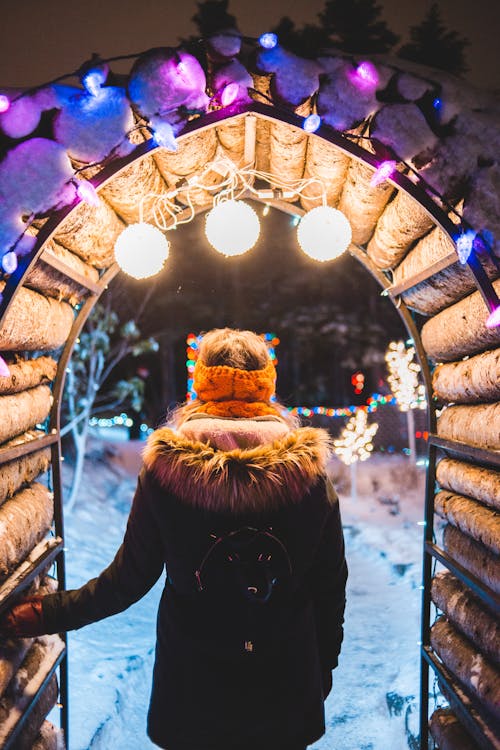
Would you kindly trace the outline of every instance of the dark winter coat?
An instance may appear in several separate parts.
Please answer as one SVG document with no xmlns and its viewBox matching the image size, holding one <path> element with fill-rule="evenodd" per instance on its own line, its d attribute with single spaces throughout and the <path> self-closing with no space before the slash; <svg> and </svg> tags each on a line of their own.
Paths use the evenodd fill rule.
<svg viewBox="0 0 500 750">
<path fill-rule="evenodd" d="M 147 729 L 152 741 L 169 750 L 252 750 L 313 742 L 325 732 L 323 703 L 341 646 L 347 572 L 337 496 L 325 474 L 329 451 L 327 432 L 310 428 L 299 428 L 268 444 L 226 451 L 163 428 L 150 436 L 123 543 L 109 568 L 78 590 L 58 593 L 44 598 L 43 611 L 49 633 L 74 629 L 125 609 L 152 588 L 166 566 L 166 580 L 158 612 L 156 657 Z M 210 573 L 213 582 L 201 591 L 195 574 L 216 539 L 243 526 L 269 530 L 285 547 L 292 571 L 279 571 L 271 599 L 266 604 L 250 603 L 225 567 Z"/>
</svg>

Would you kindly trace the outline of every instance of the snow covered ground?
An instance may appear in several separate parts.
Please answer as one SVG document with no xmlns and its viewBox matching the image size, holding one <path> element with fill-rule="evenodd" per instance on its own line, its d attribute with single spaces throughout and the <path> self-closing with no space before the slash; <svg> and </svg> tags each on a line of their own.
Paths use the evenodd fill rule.
<svg viewBox="0 0 500 750">
<path fill-rule="evenodd" d="M 405 456 L 378 454 L 357 469 L 358 499 L 349 498 L 348 472 L 338 464 L 331 468 L 338 481 L 350 573 L 344 647 L 333 677 L 333 689 L 327 701 L 327 734 L 313 746 L 314 750 L 408 750 L 404 717 L 415 734 L 418 721 L 420 585 L 423 505 L 424 469 L 414 472 Z M 146 750 L 154 747 L 146 737 L 145 726 L 152 670 L 156 611 L 162 585 L 160 581 L 145 598 L 126 612 L 69 634 L 70 706 L 70 746 L 72 750 Z M 88 461 L 83 485 L 73 513 L 66 518 L 66 532 L 68 588 L 77 587 L 107 566 L 121 541 L 134 488 L 141 443 L 103 444 L 118 455 L 105 457 L 100 443 L 95 442 Z"/>
</svg>

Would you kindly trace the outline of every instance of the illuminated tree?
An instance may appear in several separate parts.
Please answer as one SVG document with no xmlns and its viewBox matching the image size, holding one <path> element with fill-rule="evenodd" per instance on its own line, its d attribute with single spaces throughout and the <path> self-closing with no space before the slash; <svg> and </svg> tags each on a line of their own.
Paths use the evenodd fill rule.
<svg viewBox="0 0 500 750">
<path fill-rule="evenodd" d="M 385 357 L 389 373 L 388 383 L 401 411 L 406 413 L 410 456 L 415 459 L 416 453 L 414 418 L 413 411 L 418 408 L 425 409 L 427 405 L 425 395 L 425 388 L 419 381 L 418 376 L 421 370 L 420 366 L 414 361 L 415 351 L 414 346 L 407 349 L 403 341 L 390 343 Z"/>
<path fill-rule="evenodd" d="M 371 456 L 373 449 L 373 445 L 372 440 L 378 429 L 378 423 L 373 423 L 368 426 L 366 410 L 359 408 L 349 420 L 339 438 L 334 441 L 334 451 L 345 464 L 351 467 L 351 495 L 352 499 L 356 499 L 357 495 L 356 468 L 358 461 L 365 461 Z"/>
</svg>

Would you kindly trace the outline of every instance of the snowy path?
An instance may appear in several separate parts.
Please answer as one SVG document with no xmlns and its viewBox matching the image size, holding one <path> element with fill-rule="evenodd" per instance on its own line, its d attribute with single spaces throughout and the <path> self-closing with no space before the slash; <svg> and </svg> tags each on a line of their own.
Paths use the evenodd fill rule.
<svg viewBox="0 0 500 750">
<path fill-rule="evenodd" d="M 418 588 L 420 569 L 420 530 L 414 522 L 419 513 L 414 502 L 408 505 L 408 513 L 390 517 L 387 509 L 369 498 L 363 498 L 355 504 L 343 498 L 341 503 L 350 571 L 344 645 L 338 669 L 334 671 L 333 690 L 327 701 L 327 734 L 311 747 L 315 750 L 408 750 L 403 726 L 406 707 L 418 693 L 418 654 L 420 595 Z M 70 750 L 147 750 L 154 747 L 146 737 L 145 726 L 152 668 L 156 609 L 162 587 L 159 582 L 146 597 L 126 612 L 70 634 Z M 116 476 L 115 486 L 105 501 L 99 481 L 89 490 L 84 504 L 80 502 L 66 524 L 68 587 L 76 587 L 107 565 L 120 544 L 135 482 Z M 386 694 L 394 693 L 396 711 L 390 714 Z M 102 523 L 103 515 L 106 520 L 104 533 Z M 109 488 L 109 473 L 105 482 Z"/>
</svg>

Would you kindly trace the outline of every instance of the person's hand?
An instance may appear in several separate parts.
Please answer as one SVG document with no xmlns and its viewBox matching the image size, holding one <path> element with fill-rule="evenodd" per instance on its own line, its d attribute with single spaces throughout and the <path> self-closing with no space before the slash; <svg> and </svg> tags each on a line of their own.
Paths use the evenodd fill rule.
<svg viewBox="0 0 500 750">
<path fill-rule="evenodd" d="M 45 633 L 42 606 L 42 596 L 34 596 L 21 602 L 0 617 L 0 636 L 4 637 L 34 637 Z"/>
</svg>

